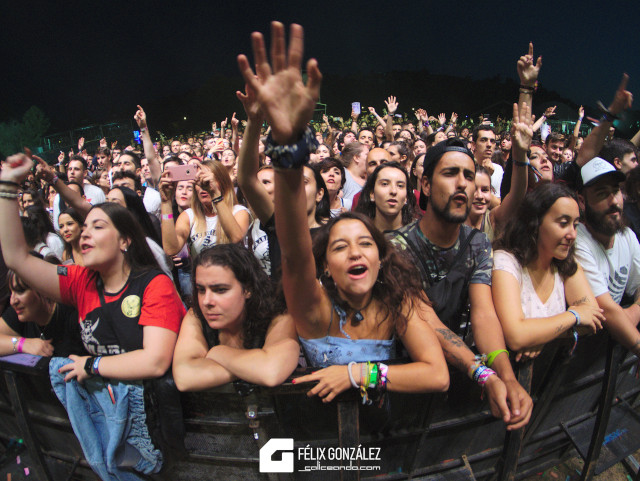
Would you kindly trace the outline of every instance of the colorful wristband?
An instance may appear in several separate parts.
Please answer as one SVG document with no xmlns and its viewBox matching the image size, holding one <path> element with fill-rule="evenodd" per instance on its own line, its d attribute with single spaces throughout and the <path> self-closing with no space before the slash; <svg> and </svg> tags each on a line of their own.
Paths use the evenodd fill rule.
<svg viewBox="0 0 640 481">
<path fill-rule="evenodd" d="M 173 218 L 173 214 L 163 214 L 162 216 L 162 220 L 172 220 Z"/>
<path fill-rule="evenodd" d="M 576 322 L 575 321 L 575 326 L 579 326 L 581 323 L 581 319 L 579 314 L 576 310 L 572 309 L 569 309 L 566 311 L 574 315 Z"/>
<path fill-rule="evenodd" d="M 16 349 L 18 353 L 22 353 L 23 351 L 23 346 L 25 341 L 25 337 L 21 337 L 18 342 L 16 348 Z"/>
<path fill-rule="evenodd" d="M 100 375 L 99 370 L 99 363 L 102 357 L 103 356 L 100 356 L 95 358 L 92 364 L 92 368 L 91 369 L 93 374 L 95 374 Z"/>
<path fill-rule="evenodd" d="M 499 349 L 501 350 L 497 350 L 490 352 L 487 356 L 486 366 L 491 367 L 497 356 L 503 352 L 507 354 L 507 358 L 509 356 L 509 352 L 505 349 Z"/>
</svg>

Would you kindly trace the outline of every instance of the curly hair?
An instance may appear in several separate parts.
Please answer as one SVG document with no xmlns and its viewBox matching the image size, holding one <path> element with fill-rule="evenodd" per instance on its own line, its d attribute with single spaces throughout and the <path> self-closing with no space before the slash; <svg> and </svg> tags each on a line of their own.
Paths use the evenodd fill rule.
<svg viewBox="0 0 640 481">
<path fill-rule="evenodd" d="M 321 277 L 323 287 L 334 301 L 340 301 L 337 288 L 333 280 L 324 276 L 326 257 L 330 234 L 333 227 L 339 222 L 350 219 L 361 221 L 370 233 L 378 249 L 381 266 L 378 279 L 374 285 L 372 294 L 374 299 L 378 300 L 384 312 L 383 320 L 389 320 L 394 327 L 396 333 L 402 335 L 405 331 L 409 319 L 403 312 L 403 306 L 407 305 L 409 317 L 415 308 L 415 300 L 420 300 L 430 305 L 429 301 L 424 293 L 420 279 L 415 266 L 399 254 L 386 238 L 375 226 L 370 218 L 360 213 L 354 212 L 344 212 L 339 216 L 331 219 L 314 234 L 313 241 L 313 252 L 315 260 L 317 277 Z"/>
<path fill-rule="evenodd" d="M 377 208 L 375 202 L 371 200 L 371 196 L 374 192 L 375 185 L 380 172 L 385 168 L 395 168 L 402 172 L 405 176 L 406 198 L 406 202 L 401 209 L 402 225 L 407 225 L 415 219 L 416 199 L 410 186 L 410 179 L 405 169 L 397 162 L 388 162 L 378 166 L 371 175 L 369 175 L 360 195 L 355 211 L 364 214 L 372 219 L 375 218 Z"/>
<path fill-rule="evenodd" d="M 545 215 L 559 198 L 567 197 L 577 202 L 575 193 L 562 184 L 544 183 L 527 194 L 522 202 L 517 213 L 508 224 L 504 232 L 494 243 L 494 250 L 502 249 L 513 254 L 522 266 L 526 266 L 537 259 L 538 253 L 538 244 L 539 228 Z M 552 263 L 563 278 L 571 277 L 577 271 L 577 264 L 575 258 L 575 242 L 569 250 L 567 257 L 562 260 L 552 258 Z"/>
<path fill-rule="evenodd" d="M 245 301 L 242 329 L 243 345 L 246 349 L 261 348 L 264 344 L 267 330 L 272 320 L 284 310 L 276 301 L 274 285 L 262 269 L 254 255 L 245 248 L 237 244 L 220 244 L 203 250 L 194 259 L 192 269 L 192 278 L 193 292 L 197 294 L 196 281 L 196 275 L 197 267 L 220 266 L 231 270 L 245 292 L 251 294 Z M 201 310 L 199 299 L 193 306 L 194 312 L 203 325 L 208 327 Z M 205 329 L 205 336 L 210 344 L 214 345 L 218 343 L 217 331 L 211 332 L 212 336 L 207 336 L 207 329 Z"/>
</svg>

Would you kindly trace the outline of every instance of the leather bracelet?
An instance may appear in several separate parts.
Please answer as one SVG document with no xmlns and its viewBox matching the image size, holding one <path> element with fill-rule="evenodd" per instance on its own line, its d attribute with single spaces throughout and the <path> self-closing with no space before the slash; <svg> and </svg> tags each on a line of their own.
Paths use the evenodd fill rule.
<svg viewBox="0 0 640 481">
<path fill-rule="evenodd" d="M 535 87 L 528 86 L 520 84 L 519 88 L 522 89 L 533 92 L 534 90 L 535 92 Z"/>
<path fill-rule="evenodd" d="M 8 185 L 13 186 L 17 188 L 20 188 L 20 184 L 16 183 L 18 182 L 4 180 L 0 180 L 0 185 Z"/>
<path fill-rule="evenodd" d="M 308 125 L 300 137 L 294 144 L 288 145 L 279 145 L 274 142 L 271 132 L 267 138 L 264 154 L 271 158 L 274 167 L 288 169 L 296 169 L 300 168 L 308 162 L 309 155 L 315 152 L 319 144 L 315 136 L 315 132 Z"/>
</svg>

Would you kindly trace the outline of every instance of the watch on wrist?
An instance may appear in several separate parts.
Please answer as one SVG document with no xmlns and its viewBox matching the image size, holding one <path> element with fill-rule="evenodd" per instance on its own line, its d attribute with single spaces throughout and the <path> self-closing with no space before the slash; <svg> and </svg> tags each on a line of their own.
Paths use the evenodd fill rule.
<svg viewBox="0 0 640 481">
<path fill-rule="evenodd" d="M 92 366 L 96 358 L 94 357 L 88 357 L 86 361 L 85 362 L 84 369 L 86 373 L 90 376 L 93 376 Z"/>
</svg>

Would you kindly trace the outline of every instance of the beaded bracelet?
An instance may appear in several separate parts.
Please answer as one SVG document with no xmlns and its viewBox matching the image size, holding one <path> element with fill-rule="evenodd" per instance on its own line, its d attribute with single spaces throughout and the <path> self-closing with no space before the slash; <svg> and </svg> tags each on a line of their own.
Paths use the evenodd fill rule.
<svg viewBox="0 0 640 481">
<path fill-rule="evenodd" d="M 0 198 L 15 200 L 17 200 L 19 196 L 20 195 L 16 192 L 14 192 L 0 191 Z"/>
</svg>

